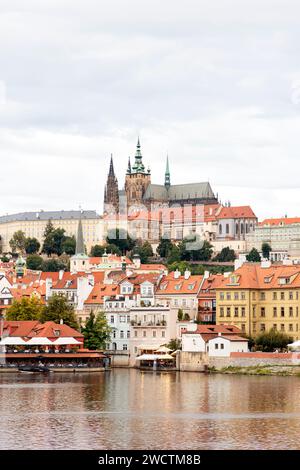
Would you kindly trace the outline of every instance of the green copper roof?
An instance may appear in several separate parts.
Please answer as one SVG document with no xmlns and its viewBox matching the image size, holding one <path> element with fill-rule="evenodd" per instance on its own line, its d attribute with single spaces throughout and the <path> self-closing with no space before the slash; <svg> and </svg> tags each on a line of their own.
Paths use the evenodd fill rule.
<svg viewBox="0 0 300 470">
<path fill-rule="evenodd" d="M 136 148 L 135 161 L 131 172 L 134 173 L 146 173 L 145 171 L 145 167 L 142 161 L 141 147 L 139 137 L 138 139 L 137 146 Z"/>
<path fill-rule="evenodd" d="M 85 251 L 83 233 L 81 217 L 79 220 L 78 227 L 76 243 L 76 255 L 84 254 L 85 256 Z"/>
</svg>

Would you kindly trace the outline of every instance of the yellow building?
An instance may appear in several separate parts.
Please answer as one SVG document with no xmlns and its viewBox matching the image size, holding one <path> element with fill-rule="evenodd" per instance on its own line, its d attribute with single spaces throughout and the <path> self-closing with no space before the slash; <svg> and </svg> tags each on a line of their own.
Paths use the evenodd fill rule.
<svg viewBox="0 0 300 470">
<path fill-rule="evenodd" d="M 270 263 L 246 263 L 233 273 L 223 280 L 221 284 L 216 289 L 216 318 L 217 324 L 232 324 L 238 327 L 247 334 L 255 336 L 264 331 L 268 331 L 273 328 L 290 335 L 295 340 L 300 339 L 300 321 L 299 317 L 300 297 L 300 266 L 294 265 L 270 265 Z"/>
<path fill-rule="evenodd" d="M 9 215 L 0 217 L 0 227 L 1 247 L 3 253 L 11 251 L 9 243 L 14 233 L 19 230 L 23 231 L 26 237 L 33 237 L 38 239 L 42 246 L 44 232 L 49 219 L 55 228 L 61 228 L 65 230 L 67 236 L 76 236 L 79 220 L 81 217 L 82 223 L 84 241 L 88 251 L 94 244 L 103 244 L 103 219 L 94 211 L 78 211 L 50 211 L 28 212 Z"/>
</svg>

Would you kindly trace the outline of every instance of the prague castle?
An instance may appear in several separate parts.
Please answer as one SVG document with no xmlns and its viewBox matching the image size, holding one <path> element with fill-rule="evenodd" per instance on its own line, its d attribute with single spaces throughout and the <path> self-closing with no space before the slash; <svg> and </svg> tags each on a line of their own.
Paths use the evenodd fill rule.
<svg viewBox="0 0 300 470">
<path fill-rule="evenodd" d="M 138 139 L 134 163 L 131 167 L 130 157 L 125 177 L 125 184 L 123 190 L 119 190 L 118 181 L 115 175 L 112 156 L 111 158 L 109 172 L 104 193 L 104 212 L 109 212 L 112 208 L 118 213 L 120 201 L 122 196 L 126 196 L 127 207 L 143 205 L 149 208 L 153 208 L 158 205 L 169 206 L 176 204 L 182 206 L 186 204 L 190 204 L 194 205 L 199 204 L 218 204 L 218 200 L 213 192 L 209 182 L 205 182 L 186 184 L 172 185 L 169 167 L 169 162 L 167 157 L 164 184 L 153 184 L 151 181 L 151 173 L 150 168 L 145 168 L 141 151 L 141 147 L 139 139 Z"/>
</svg>

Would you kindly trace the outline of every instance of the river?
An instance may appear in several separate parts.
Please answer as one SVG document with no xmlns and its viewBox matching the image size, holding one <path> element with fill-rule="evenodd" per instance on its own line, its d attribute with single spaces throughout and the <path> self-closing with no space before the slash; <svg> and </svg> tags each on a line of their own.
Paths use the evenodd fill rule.
<svg viewBox="0 0 300 470">
<path fill-rule="evenodd" d="M 116 369 L 105 373 L 51 374 L 47 376 L 9 373 L 0 373 L 0 408 L 1 418 L 0 449 L 291 449 L 300 449 L 300 377 L 217 375 L 207 375 L 196 373 L 158 373 Z"/>
</svg>

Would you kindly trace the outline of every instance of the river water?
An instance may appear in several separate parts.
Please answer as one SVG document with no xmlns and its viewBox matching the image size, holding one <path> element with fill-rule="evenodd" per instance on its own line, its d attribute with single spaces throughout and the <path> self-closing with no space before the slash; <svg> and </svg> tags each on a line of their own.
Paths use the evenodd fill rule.
<svg viewBox="0 0 300 470">
<path fill-rule="evenodd" d="M 0 414 L 1 418 L 0 449 L 200 449 L 300 449 L 300 377 L 276 377 L 225 375 L 207 375 L 196 373 L 161 373 L 116 369 L 105 373 L 51 374 L 47 376 L 9 373 L 0 373 Z"/>
</svg>

